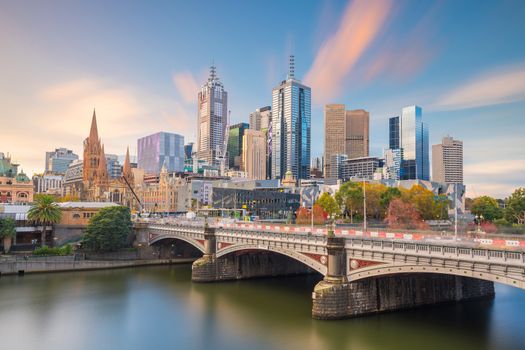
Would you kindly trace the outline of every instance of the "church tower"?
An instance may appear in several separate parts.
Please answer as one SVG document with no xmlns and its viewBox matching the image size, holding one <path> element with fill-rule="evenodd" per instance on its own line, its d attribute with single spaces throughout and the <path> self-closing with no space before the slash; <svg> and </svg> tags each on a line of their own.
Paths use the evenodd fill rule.
<svg viewBox="0 0 525 350">
<path fill-rule="evenodd" d="M 94 109 L 92 120 L 90 132 L 89 136 L 84 140 L 83 170 L 83 178 L 84 182 L 88 184 L 88 189 L 92 185 L 96 177 L 99 166 L 101 159 L 102 150 L 101 141 L 98 135 L 98 131 L 95 111 Z"/>
</svg>

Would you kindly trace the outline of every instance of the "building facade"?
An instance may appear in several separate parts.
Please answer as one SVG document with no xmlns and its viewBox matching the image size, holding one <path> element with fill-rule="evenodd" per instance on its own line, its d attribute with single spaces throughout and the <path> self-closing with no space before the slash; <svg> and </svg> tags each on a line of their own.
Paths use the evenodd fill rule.
<svg viewBox="0 0 525 350">
<path fill-rule="evenodd" d="M 250 113 L 249 122 L 250 128 L 257 131 L 261 131 L 268 130 L 271 122 L 272 117 L 272 113 L 271 106 L 265 106 L 255 110 L 255 112 Z"/>
<path fill-rule="evenodd" d="M 414 105 L 403 108 L 399 126 L 400 130 L 400 148 L 402 149 L 403 159 L 401 169 L 401 179 L 406 180 L 412 179 L 429 180 L 430 175 L 429 152 L 429 141 L 428 126 L 422 121 L 422 108 Z"/>
<path fill-rule="evenodd" d="M 369 156 L 369 112 L 362 109 L 352 110 L 346 111 L 346 128 L 345 143 L 346 153 L 349 159 Z"/>
<path fill-rule="evenodd" d="M 114 154 L 106 154 L 106 162 L 108 174 L 111 179 L 115 179 L 120 177 L 122 174 L 122 167 L 120 163 L 119 162 L 118 156 Z"/>
<path fill-rule="evenodd" d="M 60 174 L 45 173 L 47 174 L 42 174 L 34 175 L 32 179 L 34 187 L 34 193 L 45 193 L 57 195 L 61 196 L 63 190 L 64 176 Z"/>
<path fill-rule="evenodd" d="M 324 125 L 325 129 L 324 156 L 325 161 L 324 170 L 325 177 L 332 177 L 334 174 L 337 175 L 337 170 L 333 172 L 331 168 L 332 158 L 335 155 L 339 155 L 346 154 L 346 110 L 344 104 L 328 104 L 324 106 Z"/>
<path fill-rule="evenodd" d="M 0 152 L 0 203 L 23 204 L 32 202 L 34 191 L 32 182 L 23 171 L 18 172 L 18 164 L 16 164 L 11 161 L 11 157 L 7 156 Z"/>
<path fill-rule="evenodd" d="M 193 142 L 189 142 L 189 143 L 184 145 L 184 154 L 185 160 L 187 159 L 191 159 L 193 154 L 194 143 Z"/>
<path fill-rule="evenodd" d="M 198 94 L 198 119 L 197 142 L 196 149 L 198 159 L 204 160 L 211 165 L 217 163 L 216 157 L 217 147 L 224 152 L 224 140 L 227 130 L 226 131 L 228 109 L 227 94 L 216 73 L 216 66 L 210 67 L 210 75 L 207 82 L 202 86 L 201 90 Z"/>
<path fill-rule="evenodd" d="M 138 167 L 145 170 L 146 173 L 158 174 L 163 166 L 165 164 L 169 172 L 182 172 L 184 168 L 184 137 L 178 134 L 165 132 L 159 132 L 142 138 L 137 140 L 138 160 Z"/>
<path fill-rule="evenodd" d="M 245 123 L 240 123 L 230 126 L 229 130 L 229 134 L 227 147 L 228 161 L 228 165 L 230 169 L 235 170 L 241 170 L 242 166 L 241 166 L 243 151 L 243 138 L 245 131 L 249 129 L 249 124 Z"/>
<path fill-rule="evenodd" d="M 244 132 L 243 141 L 242 165 L 247 178 L 257 180 L 261 180 L 266 179 L 266 137 L 265 132 L 249 129 Z"/>
<path fill-rule="evenodd" d="M 324 174 L 326 178 L 337 178 L 338 171 L 330 169 L 332 160 L 334 155 L 341 155 L 345 154 L 349 159 L 353 158 L 368 157 L 369 153 L 369 112 L 362 109 L 354 110 L 346 110 L 345 104 L 327 104 L 324 108 L 325 140 L 325 148 L 324 153 L 325 161 Z"/>
<path fill-rule="evenodd" d="M 459 140 L 456 140 L 449 136 L 447 136 L 442 139 L 442 144 L 437 144 L 432 146 L 432 181 L 449 184 L 463 184 L 463 142 Z"/>
<path fill-rule="evenodd" d="M 190 208 L 191 202 L 188 196 L 189 192 L 186 180 L 176 176 L 172 173 L 169 173 L 167 167 L 162 167 L 158 180 L 158 182 L 145 182 L 138 186 L 137 187 L 137 193 L 141 200 L 143 209 L 151 213 L 161 213 L 166 214 L 184 212 Z"/>
<path fill-rule="evenodd" d="M 374 179 L 374 174 L 378 168 L 382 167 L 382 162 L 379 158 L 375 157 L 363 157 L 361 158 L 356 158 L 344 160 L 342 165 L 341 178 L 344 180 L 351 180 L 351 178 L 356 178 L 372 180 Z"/>
<path fill-rule="evenodd" d="M 289 169 L 296 179 L 309 178 L 310 174 L 311 120 L 311 88 L 303 84 L 294 77 L 294 60 L 292 55 L 290 61 L 290 67 L 288 78 L 272 90 L 272 178 L 282 178 Z"/>
<path fill-rule="evenodd" d="M 65 148 L 58 148 L 50 152 L 46 152 L 45 165 L 45 172 L 49 172 L 63 174 L 65 173 L 69 165 L 74 161 L 79 159 L 78 155 L 74 154 L 73 151 Z"/>
</svg>

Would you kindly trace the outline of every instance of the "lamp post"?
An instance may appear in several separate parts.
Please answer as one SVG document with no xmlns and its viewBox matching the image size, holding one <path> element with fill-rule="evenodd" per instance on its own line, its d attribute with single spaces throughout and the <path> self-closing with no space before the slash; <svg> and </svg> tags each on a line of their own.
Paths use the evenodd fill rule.
<svg viewBox="0 0 525 350">
<path fill-rule="evenodd" d="M 477 232 L 480 233 L 481 231 L 480 227 L 481 223 L 481 222 L 484 218 L 482 214 L 479 214 L 475 216 L 475 217 L 477 221 Z"/>
</svg>

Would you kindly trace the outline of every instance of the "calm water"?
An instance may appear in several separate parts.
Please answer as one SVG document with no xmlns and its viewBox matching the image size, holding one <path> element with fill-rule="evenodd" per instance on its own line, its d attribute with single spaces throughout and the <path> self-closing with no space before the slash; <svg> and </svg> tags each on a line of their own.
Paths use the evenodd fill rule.
<svg viewBox="0 0 525 350">
<path fill-rule="evenodd" d="M 310 318 L 311 292 L 316 280 L 313 276 L 256 280 L 210 284 L 191 284 L 189 265 L 181 265 L 120 270 L 0 277 L 0 349 L 305 349 L 350 349 L 359 350 L 392 349 L 414 350 L 429 349 L 477 349 L 525 349 L 525 291 L 497 285 L 497 298 L 493 301 L 463 303 L 340 321 L 315 321 Z"/>
</svg>

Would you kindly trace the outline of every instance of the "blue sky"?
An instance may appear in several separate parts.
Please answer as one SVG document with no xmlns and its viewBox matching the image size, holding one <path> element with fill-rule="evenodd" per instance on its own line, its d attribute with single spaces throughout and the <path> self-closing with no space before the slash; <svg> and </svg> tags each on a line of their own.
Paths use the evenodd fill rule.
<svg viewBox="0 0 525 350">
<path fill-rule="evenodd" d="M 81 155 L 83 138 L 87 136 L 93 107 L 97 109 L 99 131 L 108 153 L 124 154 L 128 144 L 133 152 L 138 137 L 161 130 L 182 133 L 189 142 L 196 138 L 196 94 L 207 75 L 208 68 L 213 60 L 228 93 L 233 122 L 247 121 L 250 111 L 271 103 L 271 88 L 286 76 L 288 54 L 296 56 L 296 76 L 311 86 L 314 101 L 312 113 L 312 155 L 321 155 L 323 150 L 323 123 L 322 106 L 326 103 L 345 103 L 348 109 L 363 108 L 371 112 L 371 154 L 380 156 L 387 143 L 387 118 L 400 113 L 402 106 L 416 104 L 423 106 L 424 118 L 429 124 L 431 145 L 447 134 L 465 141 L 465 180 L 470 196 L 486 194 L 504 197 L 514 188 L 525 184 L 525 1 L 365 1 L 154 1 L 0 1 L 0 151 L 9 153 L 29 174 L 43 170 L 45 151 L 65 145 Z"/>
</svg>

